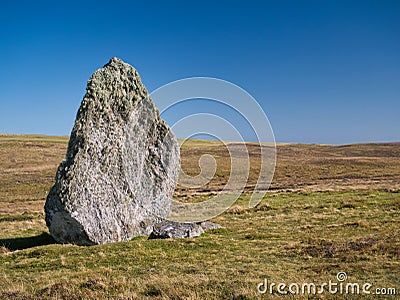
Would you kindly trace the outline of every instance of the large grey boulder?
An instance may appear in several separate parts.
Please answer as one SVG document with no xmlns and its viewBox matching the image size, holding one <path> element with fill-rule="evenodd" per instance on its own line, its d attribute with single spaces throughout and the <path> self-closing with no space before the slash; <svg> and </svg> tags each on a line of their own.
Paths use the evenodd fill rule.
<svg viewBox="0 0 400 300">
<path fill-rule="evenodd" d="M 109 63 L 94 73 L 87 84 L 87 91 L 80 106 L 71 135 L 65 160 L 60 165 L 56 174 L 56 182 L 49 193 L 45 203 L 46 223 L 52 236 L 57 242 L 84 245 L 101 244 L 127 240 L 140 235 L 149 235 L 153 229 L 153 225 L 167 218 L 180 167 L 179 160 L 179 146 L 175 137 L 165 122 L 160 119 L 159 113 L 142 82 L 137 71 L 131 66 L 116 58 L 112 58 Z"/>
</svg>

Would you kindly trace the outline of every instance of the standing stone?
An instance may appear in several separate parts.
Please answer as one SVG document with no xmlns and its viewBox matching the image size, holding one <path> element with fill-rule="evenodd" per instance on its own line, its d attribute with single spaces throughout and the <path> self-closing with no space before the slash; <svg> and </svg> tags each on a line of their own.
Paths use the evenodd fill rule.
<svg viewBox="0 0 400 300">
<path fill-rule="evenodd" d="M 57 242 L 84 245 L 101 244 L 127 240 L 140 235 L 149 235 L 153 229 L 153 225 L 162 221 L 167 217 L 180 167 L 178 142 L 166 123 L 160 119 L 159 113 L 143 84 L 138 73 L 133 67 L 117 58 L 113 58 L 105 66 L 94 73 L 88 82 L 86 92 L 78 112 L 71 135 L 65 160 L 60 165 L 57 171 L 55 184 L 47 197 L 45 207 L 46 223 L 52 236 Z"/>
</svg>

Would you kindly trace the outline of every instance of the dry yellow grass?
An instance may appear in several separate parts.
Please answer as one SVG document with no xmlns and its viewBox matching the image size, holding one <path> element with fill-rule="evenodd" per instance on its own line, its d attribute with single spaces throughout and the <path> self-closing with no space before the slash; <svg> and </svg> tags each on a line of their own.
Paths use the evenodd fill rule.
<svg viewBox="0 0 400 300">
<path fill-rule="evenodd" d="M 293 144 L 277 145 L 277 161 L 274 177 L 270 190 L 281 191 L 326 191 L 372 189 L 400 189 L 400 143 L 383 143 L 381 144 L 362 144 L 338 146 L 326 145 L 311 145 Z M 228 179 L 231 166 L 227 148 L 222 143 L 214 142 L 207 146 L 206 142 L 187 141 L 181 151 L 182 168 L 188 174 L 195 175 L 200 173 L 199 158 L 206 153 L 214 156 L 217 162 L 217 168 L 216 175 L 210 183 L 200 188 L 194 189 L 185 189 L 178 186 L 177 193 L 187 195 L 194 193 L 208 192 L 221 190 L 225 185 Z M 248 183 L 246 189 L 252 191 L 258 179 L 260 170 L 260 146 L 250 142 L 247 146 L 251 164 Z"/>
</svg>

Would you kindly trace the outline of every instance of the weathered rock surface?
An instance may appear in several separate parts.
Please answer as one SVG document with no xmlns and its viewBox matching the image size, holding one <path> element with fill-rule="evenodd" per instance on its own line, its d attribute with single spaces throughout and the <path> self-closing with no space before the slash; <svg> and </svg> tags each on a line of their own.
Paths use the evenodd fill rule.
<svg viewBox="0 0 400 300">
<path fill-rule="evenodd" d="M 143 84 L 136 69 L 114 57 L 110 62 L 93 74 L 87 85 L 87 91 L 80 106 L 71 135 L 65 160 L 60 165 L 57 171 L 55 184 L 47 197 L 45 206 L 46 222 L 52 236 L 60 243 L 73 243 L 81 245 L 101 244 L 127 240 L 140 235 L 149 235 L 153 229 L 153 225 L 163 220 L 168 214 L 179 170 L 179 146 L 177 140 L 164 121 L 160 119 L 159 113 Z"/>
<path fill-rule="evenodd" d="M 187 223 L 178 222 L 166 220 L 155 225 L 152 233 L 150 234 L 149 239 L 155 239 L 178 238 L 190 238 L 199 236 L 206 231 L 214 229 L 223 228 L 218 224 L 206 221 L 205 222 Z"/>
</svg>

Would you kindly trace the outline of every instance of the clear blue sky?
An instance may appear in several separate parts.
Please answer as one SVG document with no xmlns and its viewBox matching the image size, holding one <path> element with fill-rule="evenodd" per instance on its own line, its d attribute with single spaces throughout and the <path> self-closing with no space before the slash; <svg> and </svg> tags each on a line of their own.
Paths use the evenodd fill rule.
<svg viewBox="0 0 400 300">
<path fill-rule="evenodd" d="M 75 115 L 85 91 L 86 82 L 92 73 L 114 56 L 120 57 L 137 68 L 145 84 L 150 91 L 173 80 L 195 76 L 209 76 L 228 80 L 244 88 L 256 98 L 270 119 L 277 141 L 313 143 L 347 143 L 377 141 L 400 141 L 400 1 L 317 1 L 78 1 L 2 1 L 0 13 L 0 132 L 13 133 L 38 133 L 54 135 L 69 135 Z M 197 108 L 188 106 L 185 110 L 195 112 Z"/>
</svg>

